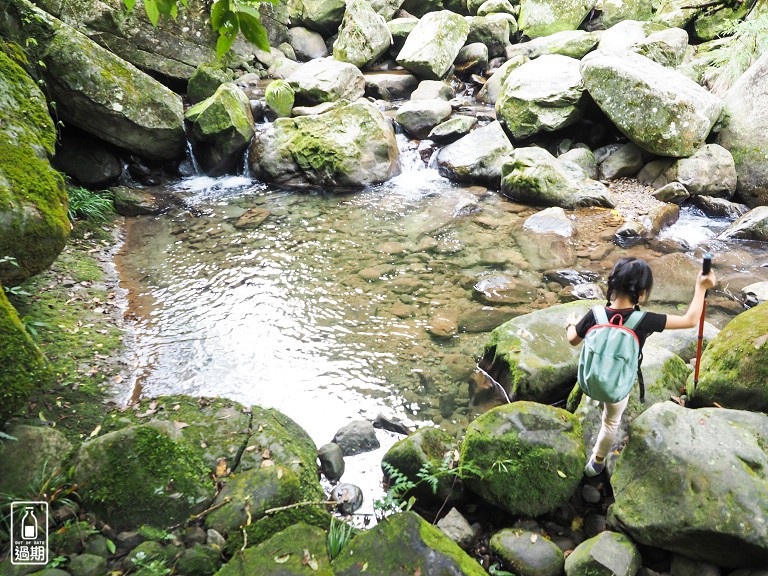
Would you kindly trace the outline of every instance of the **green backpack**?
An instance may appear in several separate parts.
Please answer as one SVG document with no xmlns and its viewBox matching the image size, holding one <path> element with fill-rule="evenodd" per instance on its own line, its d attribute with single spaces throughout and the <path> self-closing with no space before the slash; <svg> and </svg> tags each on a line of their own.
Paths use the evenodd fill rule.
<svg viewBox="0 0 768 576">
<path fill-rule="evenodd" d="M 634 330 L 646 314 L 641 311 L 634 311 L 624 323 L 621 315 L 615 315 L 611 320 L 618 319 L 618 323 L 609 322 L 604 306 L 597 306 L 593 308 L 596 324 L 587 331 L 580 354 L 578 369 L 578 383 L 585 394 L 598 401 L 614 403 L 622 400 L 629 394 L 636 380 L 640 379 L 640 399 L 644 402 L 644 391 L 640 366 L 641 351 L 639 341 Z"/>
</svg>

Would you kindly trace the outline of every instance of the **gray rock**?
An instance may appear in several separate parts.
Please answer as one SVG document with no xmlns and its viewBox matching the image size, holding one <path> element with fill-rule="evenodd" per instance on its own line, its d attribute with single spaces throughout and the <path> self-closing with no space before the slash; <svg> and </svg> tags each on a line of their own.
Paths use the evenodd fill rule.
<svg viewBox="0 0 768 576">
<path fill-rule="evenodd" d="M 733 219 L 737 219 L 748 212 L 749 208 L 747 205 L 733 202 L 726 199 L 700 195 L 693 198 L 691 203 L 702 210 L 705 214 L 711 217 L 720 217 Z"/>
<path fill-rule="evenodd" d="M 579 544 L 565 561 L 565 572 L 567 576 L 579 576 L 593 572 L 600 573 L 604 572 L 617 576 L 634 576 L 640 567 L 641 563 L 641 556 L 635 544 L 625 535 L 615 532 L 606 531 Z"/>
<path fill-rule="evenodd" d="M 225 539 L 217 530 L 213 529 L 208 529 L 206 532 L 207 539 L 206 540 L 206 544 L 222 551 L 226 543 Z"/>
<path fill-rule="evenodd" d="M 508 18 L 503 17 L 491 16 L 486 17 L 480 16 L 466 18 L 470 25 L 467 39 L 467 43 L 481 43 L 487 47 L 488 58 L 493 58 L 505 56 L 507 48 L 510 46 L 510 35 L 514 35 L 517 30 L 513 16 Z"/>
<path fill-rule="evenodd" d="M 348 483 L 343 483 L 335 486 L 331 492 L 330 497 L 335 503 L 336 509 L 340 514 L 349 515 L 353 513 L 362 506 L 364 498 L 362 491 L 359 487 Z"/>
<path fill-rule="evenodd" d="M 764 160 L 768 154 L 768 113 L 766 109 L 768 102 L 768 85 L 764 82 L 768 69 L 768 54 L 764 54 L 736 82 L 725 95 L 725 112 L 728 118 L 728 124 L 720 131 L 717 142 L 732 153 L 738 178 L 737 191 L 745 203 L 751 207 L 768 205 L 768 163 Z"/>
<path fill-rule="evenodd" d="M 721 572 L 720 568 L 712 564 L 692 560 L 684 556 L 675 553 L 672 558 L 670 569 L 670 576 L 721 576 Z"/>
<path fill-rule="evenodd" d="M 410 134 L 417 138 L 422 139 L 426 138 L 434 127 L 446 120 L 452 114 L 452 106 L 447 102 L 440 99 L 433 100 L 411 100 L 402 105 L 398 110 L 396 116 L 396 121 Z"/>
<path fill-rule="evenodd" d="M 389 101 L 403 99 L 409 97 L 418 86 L 418 79 L 412 74 L 396 71 L 391 72 L 386 72 L 368 73 L 364 75 L 365 83 L 365 95 L 375 98 Z"/>
<path fill-rule="evenodd" d="M 616 25 L 628 21 L 645 21 L 651 19 L 653 12 L 653 5 L 652 0 L 605 0 L 602 4 L 602 10 L 595 24 L 604 29 L 610 29 Z"/>
<path fill-rule="evenodd" d="M 438 12 L 431 12 L 423 17 L 408 36 L 397 58 L 397 62 L 407 70 L 422 78 L 436 80 L 445 78 L 459 51 L 466 41 L 469 31 L 469 25 L 464 18 L 452 12 L 443 10 Z"/>
<path fill-rule="evenodd" d="M 768 418 L 764 414 L 716 408 L 687 409 L 671 402 L 655 404 L 632 422 L 628 442 L 623 451 L 611 480 L 615 496 L 612 515 L 636 542 L 683 554 L 693 560 L 734 567 L 764 565 L 768 559 L 768 529 L 759 519 L 765 517 L 768 504 L 762 464 L 767 461 L 765 446 L 759 441 L 768 431 Z M 674 491 L 675 498 L 668 497 L 672 486 L 688 488 Z M 691 516 L 691 507 L 701 512 Z"/>
<path fill-rule="evenodd" d="M 318 456 L 320 464 L 320 469 L 324 476 L 331 482 L 337 482 L 344 475 L 345 467 L 344 455 L 341 447 L 337 444 L 332 442 L 325 444 L 318 449 Z"/>
<path fill-rule="evenodd" d="M 675 159 L 667 158 L 651 160 L 639 171 L 636 177 L 641 182 L 648 185 L 653 185 L 654 188 L 660 188 L 669 183 L 662 175 L 673 163 Z"/>
<path fill-rule="evenodd" d="M 366 67 L 378 60 L 389 48 L 392 42 L 391 35 L 384 19 L 374 11 L 366 0 L 347 0 L 345 14 L 338 32 L 337 38 L 333 45 L 333 54 L 337 60 L 353 64 L 359 68 Z"/>
<path fill-rule="evenodd" d="M 451 508 L 447 514 L 436 523 L 437 527 L 464 550 L 470 550 L 478 534 L 478 530 L 470 524 L 462 514 L 455 508 Z"/>
<path fill-rule="evenodd" d="M 109 545 L 106 537 L 100 534 L 97 534 L 90 537 L 86 543 L 84 549 L 84 553 L 102 557 L 103 558 L 107 559 L 110 555 Z"/>
<path fill-rule="evenodd" d="M 390 21 L 398 11 L 403 3 L 404 0 L 368 0 L 373 10 L 378 14 L 386 21 Z"/>
<path fill-rule="evenodd" d="M 430 139 L 443 144 L 452 142 L 468 134 L 477 123 L 477 118 L 472 116 L 458 115 L 454 115 L 448 120 L 434 127 L 428 135 L 428 139 Z"/>
<path fill-rule="evenodd" d="M 573 58 L 580 59 L 595 48 L 600 38 L 599 33 L 580 30 L 564 31 L 512 45 L 507 48 L 506 55 L 508 59 L 520 55 L 533 58 L 549 54 L 558 54 Z"/>
<path fill-rule="evenodd" d="M 476 129 L 457 141 L 441 149 L 437 157 L 438 170 L 444 177 L 461 182 L 473 182 L 484 183 L 495 187 L 499 186 L 503 164 L 513 149 L 512 145 L 498 122 L 492 122 L 487 125 Z"/>
<path fill-rule="evenodd" d="M 477 9 L 477 16 L 484 16 L 495 13 L 502 13 L 513 14 L 515 13 L 515 9 L 509 0 L 484 0 Z"/>
<path fill-rule="evenodd" d="M 513 139 L 523 139 L 545 131 L 554 131 L 568 126 L 576 122 L 582 115 L 581 105 L 584 91 L 578 60 L 560 55 L 545 55 L 528 62 L 510 72 L 504 83 L 502 92 L 496 103 L 495 108 L 497 116 Z"/>
<path fill-rule="evenodd" d="M 387 23 L 392 39 L 393 43 L 389 53 L 394 57 L 399 53 L 411 31 L 415 28 L 419 21 L 417 18 L 409 17 L 403 18 L 396 18 L 388 21 Z"/>
<path fill-rule="evenodd" d="M 297 26 L 289 29 L 288 34 L 289 41 L 294 50 L 298 60 L 304 62 L 318 58 L 324 58 L 328 56 L 328 50 L 322 35 L 306 28 Z"/>
<path fill-rule="evenodd" d="M 569 30 L 576 30 L 589 13 L 595 4 L 588 0 L 520 0 L 520 12 L 518 20 L 520 29 L 528 38 L 534 38 L 546 36 L 559 32 Z"/>
<path fill-rule="evenodd" d="M 501 530 L 493 535 L 490 540 L 490 549 L 501 557 L 504 566 L 512 568 L 519 573 L 540 576 L 559 576 L 563 573 L 565 561 L 564 554 L 557 545 L 539 533 L 517 529 L 508 528 Z"/>
<path fill-rule="evenodd" d="M 378 449 L 380 445 L 379 441 L 376 435 L 375 429 L 370 421 L 366 420 L 357 420 L 349 423 L 337 431 L 332 441 L 339 445 L 345 457 L 367 452 Z"/>
<path fill-rule="evenodd" d="M 669 202 L 677 204 L 681 204 L 691 196 L 685 186 L 679 182 L 671 182 L 654 191 L 652 194 L 655 198 L 663 202 Z"/>
<path fill-rule="evenodd" d="M 688 33 L 684 30 L 680 28 L 669 28 L 648 35 L 643 41 L 633 44 L 630 49 L 660 64 L 671 68 L 675 68 L 681 64 L 685 55 L 688 44 Z"/>
<path fill-rule="evenodd" d="M 585 177 L 594 180 L 599 178 L 598 166 L 593 152 L 587 148 L 577 147 L 569 150 L 556 157 L 562 163 L 568 163 L 576 166 L 583 172 Z"/>
<path fill-rule="evenodd" d="M 174 567 L 177 573 L 187 576 L 212 576 L 216 573 L 223 563 L 221 553 L 212 547 L 197 543 L 183 551 L 176 561 Z"/>
<path fill-rule="evenodd" d="M 357 67 L 345 62 L 340 62 L 331 57 L 315 59 L 302 65 L 285 79 L 295 91 L 295 105 L 315 105 L 325 102 L 341 100 L 354 101 L 363 96 L 365 89 L 365 81 L 363 75 Z"/>
<path fill-rule="evenodd" d="M 496 70 L 486 82 L 477 94 L 477 100 L 484 103 L 495 105 L 502 92 L 504 83 L 511 72 L 528 61 L 527 57 L 518 55 L 511 58 Z"/>
<path fill-rule="evenodd" d="M 668 330 L 658 333 L 653 333 L 647 338 L 646 345 L 652 345 L 658 348 L 666 350 L 680 357 L 687 362 L 695 357 L 698 338 L 698 327 L 676 330 Z M 718 334 L 719 329 L 709 322 L 705 321 L 703 335 L 703 345 L 704 347 Z"/>
<path fill-rule="evenodd" d="M 444 81 L 428 80 L 422 80 L 418 85 L 416 89 L 411 95 L 411 100 L 427 100 L 442 99 L 447 101 L 453 97 L 453 89 L 450 84 Z"/>
<path fill-rule="evenodd" d="M 635 176 L 643 166 L 643 151 L 636 145 L 630 142 L 620 147 L 599 164 L 599 169 L 600 179 L 614 179 Z"/>
<path fill-rule="evenodd" d="M 674 162 L 661 176 L 669 182 L 680 182 L 692 196 L 724 196 L 730 198 L 735 192 L 737 185 L 737 175 L 733 157 L 728 150 L 716 144 L 706 144 L 687 158 L 682 158 Z"/>
<path fill-rule="evenodd" d="M 168 555 L 163 545 L 155 541 L 146 541 L 140 543 L 134 548 L 122 559 L 121 564 L 124 571 L 134 571 L 137 567 L 137 563 L 149 563 L 153 561 L 165 561 Z"/>
<path fill-rule="evenodd" d="M 575 233 L 575 227 L 573 223 L 567 216 L 562 208 L 556 207 L 551 207 L 540 211 L 526 219 L 523 225 L 524 230 L 536 234 L 555 234 L 567 238 L 573 237 Z"/>
<path fill-rule="evenodd" d="M 737 220 L 717 237 L 722 240 L 733 239 L 754 240 L 768 242 L 768 206 L 759 206 L 746 213 Z"/>
<path fill-rule="evenodd" d="M 611 26 L 601 34 L 598 45 L 600 51 L 610 52 L 618 50 L 630 50 L 633 45 L 643 42 L 647 36 L 645 23 L 635 20 L 620 21 Z"/>
<path fill-rule="evenodd" d="M 745 303 L 751 307 L 755 306 L 761 303 L 768 301 L 768 281 L 762 281 L 745 286 L 742 290 L 741 293 Z"/>
<path fill-rule="evenodd" d="M 89 554 L 83 554 L 74 557 L 70 562 L 68 566 L 69 573 L 73 576 L 103 576 L 107 571 L 107 566 L 106 559 L 100 556 Z"/>
<path fill-rule="evenodd" d="M 46 471 L 50 474 L 62 464 L 72 449 L 72 445 L 60 430 L 48 427 L 31 426 L 18 424 L 8 428 L 5 432 L 17 439 L 0 442 L 0 483 L 6 493 L 21 495 L 35 479 Z"/>
<path fill-rule="evenodd" d="M 192 104 L 200 102 L 212 96 L 222 84 L 232 81 L 232 74 L 221 67 L 210 63 L 205 63 L 198 66 L 192 74 L 187 84 L 187 97 Z"/>
<path fill-rule="evenodd" d="M 628 51 L 598 51 L 587 55 L 581 62 L 581 70 L 586 89 L 601 109 L 609 118 L 630 140 L 647 151 L 664 156 L 689 156 L 701 147 L 721 113 L 723 105 L 721 100 L 688 78 L 645 57 Z M 642 105 L 627 106 L 627 102 L 642 102 Z"/>
<path fill-rule="evenodd" d="M 107 149 L 104 142 L 85 134 L 73 135 L 67 132 L 62 135 L 53 162 L 54 167 L 70 176 L 74 181 L 87 188 L 94 189 L 101 189 L 113 184 L 122 175 L 122 164 L 119 158 Z"/>
<path fill-rule="evenodd" d="M 475 42 L 466 45 L 460 50 L 455 60 L 455 68 L 457 73 L 466 74 L 478 74 L 485 70 L 488 65 L 489 58 L 488 47 L 481 42 Z"/>
<path fill-rule="evenodd" d="M 336 32 L 343 19 L 345 8 L 345 4 L 344 0 L 304 0 L 298 5 L 299 10 L 295 17 L 303 26 L 327 36 Z"/>
</svg>

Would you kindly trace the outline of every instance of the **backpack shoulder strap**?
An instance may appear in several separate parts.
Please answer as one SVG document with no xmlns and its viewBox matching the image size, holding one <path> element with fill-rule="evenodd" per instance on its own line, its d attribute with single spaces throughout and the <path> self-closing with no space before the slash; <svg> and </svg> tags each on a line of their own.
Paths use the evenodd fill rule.
<svg viewBox="0 0 768 576">
<path fill-rule="evenodd" d="M 603 306 L 596 306 L 592 308 L 593 313 L 596 323 L 596 325 L 607 324 L 609 323 L 607 315 Z"/>
<path fill-rule="evenodd" d="M 631 314 L 625 322 L 624 322 L 623 326 L 632 330 L 636 328 L 643 319 L 646 313 L 645 311 L 634 310 Z"/>
</svg>

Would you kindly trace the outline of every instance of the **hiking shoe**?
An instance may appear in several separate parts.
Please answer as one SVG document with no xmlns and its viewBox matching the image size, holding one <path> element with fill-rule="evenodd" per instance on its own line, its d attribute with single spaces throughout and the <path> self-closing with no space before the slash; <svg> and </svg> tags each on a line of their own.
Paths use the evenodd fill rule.
<svg viewBox="0 0 768 576">
<path fill-rule="evenodd" d="M 595 460 L 593 455 L 589 460 L 585 467 L 584 471 L 586 476 L 590 477 L 594 477 L 598 475 L 604 471 L 605 467 L 605 461 L 598 463 Z"/>
</svg>

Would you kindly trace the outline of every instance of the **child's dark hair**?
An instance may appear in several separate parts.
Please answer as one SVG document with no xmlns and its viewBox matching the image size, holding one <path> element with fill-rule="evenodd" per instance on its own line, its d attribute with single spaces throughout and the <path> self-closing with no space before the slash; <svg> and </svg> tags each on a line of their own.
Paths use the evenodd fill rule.
<svg viewBox="0 0 768 576">
<path fill-rule="evenodd" d="M 627 258 L 623 258 L 616 262 L 608 280 L 608 285 L 607 298 L 609 307 L 614 293 L 626 294 L 637 308 L 642 293 L 650 294 L 653 284 L 653 277 L 652 272 L 649 266 L 645 261 L 632 257 Z"/>
</svg>

